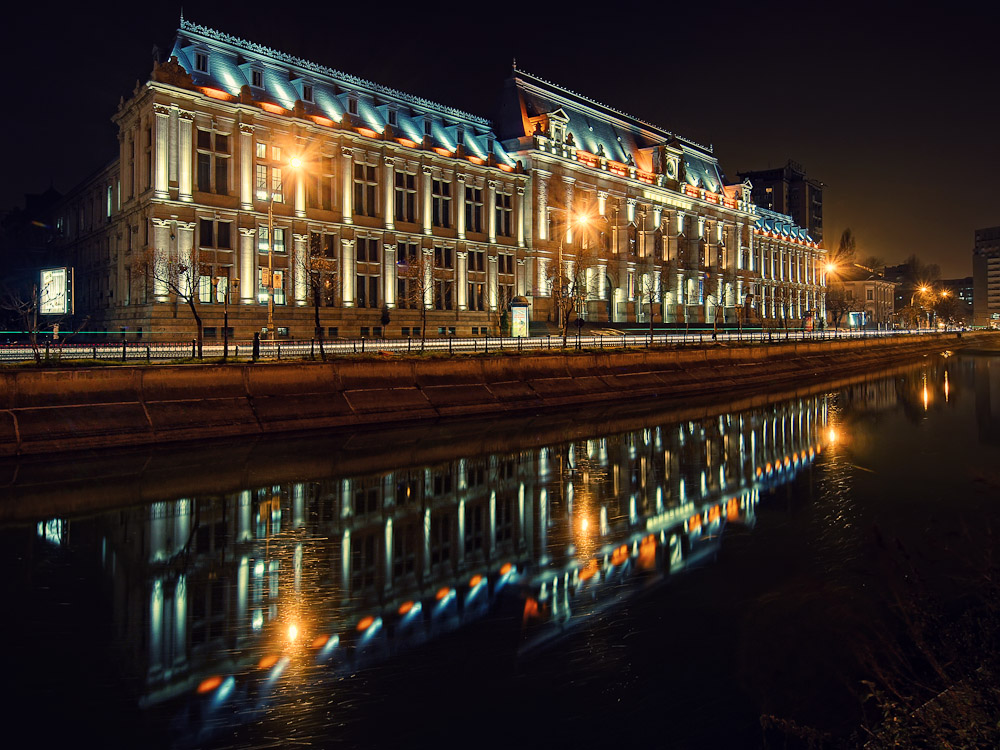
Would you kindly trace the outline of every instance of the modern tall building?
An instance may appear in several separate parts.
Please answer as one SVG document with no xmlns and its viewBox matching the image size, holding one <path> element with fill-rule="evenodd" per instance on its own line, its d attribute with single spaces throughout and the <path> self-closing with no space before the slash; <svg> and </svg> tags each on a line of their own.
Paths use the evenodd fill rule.
<svg viewBox="0 0 1000 750">
<path fill-rule="evenodd" d="M 752 197 L 753 202 L 760 207 L 790 215 L 796 224 L 805 228 L 810 236 L 820 243 L 823 238 L 823 183 L 817 180 L 808 178 L 802 165 L 790 159 L 785 166 L 780 168 L 737 173 L 740 179 L 748 180 L 753 184 Z"/>
<path fill-rule="evenodd" d="M 60 203 L 52 224 L 75 272 L 76 310 L 109 335 L 191 338 L 198 317 L 207 339 L 220 338 L 225 322 L 238 339 L 272 326 L 280 337 L 346 336 L 475 335 L 501 331 L 512 299 L 527 302 L 532 322 L 554 321 L 570 286 L 574 286 L 575 315 L 595 322 L 642 323 L 799 321 L 824 313 L 824 249 L 788 215 L 763 211 L 750 201 L 750 185 L 725 185 L 713 150 L 515 69 L 503 95 L 503 112 L 497 123 L 182 20 L 168 61 L 155 64 L 151 77 L 122 102 L 113 119 L 119 128 L 119 154 Z M 566 223 L 581 214 L 589 218 L 583 225 Z"/>
<path fill-rule="evenodd" d="M 973 253 L 973 324 L 976 326 L 1000 328 L 1000 226 L 975 230 L 975 245 Z"/>
</svg>

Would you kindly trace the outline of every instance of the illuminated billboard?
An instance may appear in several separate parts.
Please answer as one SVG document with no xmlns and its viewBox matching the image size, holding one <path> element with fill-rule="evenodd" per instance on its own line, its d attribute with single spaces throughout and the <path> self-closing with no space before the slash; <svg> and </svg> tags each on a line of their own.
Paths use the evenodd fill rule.
<svg viewBox="0 0 1000 750">
<path fill-rule="evenodd" d="M 40 270 L 40 275 L 38 307 L 40 315 L 64 315 L 73 313 L 71 282 L 71 269 L 63 267 Z"/>
</svg>

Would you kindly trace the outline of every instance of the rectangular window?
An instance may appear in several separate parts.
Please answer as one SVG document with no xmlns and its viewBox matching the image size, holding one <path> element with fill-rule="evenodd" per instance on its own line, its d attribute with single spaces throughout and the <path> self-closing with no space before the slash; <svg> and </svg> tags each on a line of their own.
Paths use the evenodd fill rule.
<svg viewBox="0 0 1000 750">
<path fill-rule="evenodd" d="M 500 254 L 498 257 L 498 272 L 501 274 L 512 275 L 514 272 L 514 256 L 509 254 Z"/>
<path fill-rule="evenodd" d="M 266 159 L 267 153 L 267 144 L 260 142 L 256 142 L 256 157 L 259 159 Z"/>
<path fill-rule="evenodd" d="M 282 170 L 277 167 L 271 167 L 271 188 L 273 201 L 278 203 L 283 202 Z"/>
<path fill-rule="evenodd" d="M 267 201 L 268 185 L 268 166 L 261 164 L 257 164 L 255 169 L 256 169 L 255 191 L 258 199 Z"/>
<path fill-rule="evenodd" d="M 200 72 L 208 72 L 208 55 L 200 52 L 195 54 L 195 69 Z"/>
<path fill-rule="evenodd" d="M 498 236 L 508 237 L 512 237 L 512 196 L 508 194 L 497 193 L 495 202 L 496 210 L 496 228 Z"/>
<path fill-rule="evenodd" d="M 395 217 L 397 221 L 413 223 L 416 221 L 416 176 L 402 171 L 396 171 L 395 176 Z"/>
<path fill-rule="evenodd" d="M 303 100 L 307 102 L 313 102 L 313 87 L 310 85 L 303 85 Z"/>
<path fill-rule="evenodd" d="M 251 86 L 258 88 L 263 88 L 263 75 L 262 71 L 258 70 L 251 70 Z"/>
<path fill-rule="evenodd" d="M 483 233 L 483 192 L 481 188 L 466 187 L 465 194 L 466 232 Z"/>
<path fill-rule="evenodd" d="M 356 278 L 357 304 L 359 308 L 379 308 L 379 277 L 359 274 Z"/>
<path fill-rule="evenodd" d="M 441 279 L 433 281 L 434 299 L 435 309 L 442 310 L 449 310 L 453 309 L 452 302 L 452 294 L 453 282 L 445 279 Z"/>
<path fill-rule="evenodd" d="M 197 133 L 196 143 L 197 149 L 197 185 L 200 192 L 215 192 L 221 195 L 228 195 L 228 179 L 229 157 L 228 136 L 224 134 L 218 134 L 211 131 L 199 129 Z"/>
<path fill-rule="evenodd" d="M 362 164 L 356 163 L 354 167 L 354 203 L 353 210 L 356 215 L 376 217 L 377 180 L 377 170 L 375 165 Z"/>
<path fill-rule="evenodd" d="M 397 112 L 394 110 L 388 110 L 388 122 L 391 126 L 395 127 L 397 124 Z"/>
<path fill-rule="evenodd" d="M 375 238 L 357 238 L 357 262 L 379 263 L 379 253 L 378 240 Z"/>
<path fill-rule="evenodd" d="M 283 284 L 283 271 L 276 268 L 273 272 L 272 277 L 274 288 L 274 304 L 281 305 L 285 305 L 285 294 Z M 258 270 L 258 280 L 259 284 L 258 293 L 258 302 L 264 304 L 268 303 L 268 292 L 267 283 L 268 270 L 265 266 Z"/>
<path fill-rule="evenodd" d="M 354 97 L 350 97 L 348 100 L 348 112 L 353 115 L 358 115 L 358 100 Z"/>
<path fill-rule="evenodd" d="M 433 225 L 439 227 L 446 228 L 450 228 L 451 192 L 451 183 L 444 180 L 432 180 Z"/>
<path fill-rule="evenodd" d="M 435 265 L 436 268 L 447 269 L 452 269 L 454 266 L 454 253 L 451 248 L 435 247 L 434 249 Z"/>
</svg>

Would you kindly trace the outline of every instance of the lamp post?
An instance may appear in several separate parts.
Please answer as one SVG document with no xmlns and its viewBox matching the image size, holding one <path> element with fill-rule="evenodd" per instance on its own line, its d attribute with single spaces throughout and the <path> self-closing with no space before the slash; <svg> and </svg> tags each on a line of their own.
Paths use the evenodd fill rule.
<svg viewBox="0 0 1000 750">
<path fill-rule="evenodd" d="M 274 307 L 274 274 L 273 261 L 274 227 L 273 213 L 274 199 L 274 191 L 273 186 L 268 186 L 269 190 L 268 215 L 268 277 L 267 281 L 268 297 L 268 319 L 267 326 L 269 339 L 274 341 L 276 337 L 273 315 Z M 297 156 L 290 159 L 289 166 L 294 170 L 298 170 L 302 164 L 301 158 Z"/>
<path fill-rule="evenodd" d="M 570 209 L 555 207 L 550 207 L 549 210 L 565 214 L 565 218 L 560 236 L 557 258 L 557 280 L 558 286 L 554 288 L 556 300 L 557 323 L 562 330 L 563 317 L 562 302 L 564 294 L 563 281 L 563 250 L 567 235 L 573 223 L 582 228 L 589 224 L 589 216 L 580 213 L 574 218 Z"/>
</svg>

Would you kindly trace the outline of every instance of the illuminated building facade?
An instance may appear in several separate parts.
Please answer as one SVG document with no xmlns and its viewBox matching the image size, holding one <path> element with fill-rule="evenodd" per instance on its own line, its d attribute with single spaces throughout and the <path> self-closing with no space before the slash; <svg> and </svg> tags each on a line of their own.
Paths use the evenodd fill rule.
<svg viewBox="0 0 1000 750">
<path fill-rule="evenodd" d="M 265 329 L 271 316 L 279 338 L 345 337 L 407 336 L 425 334 L 477 335 L 502 331 L 511 299 L 526 297 L 532 321 L 552 321 L 555 280 L 573 276 L 584 290 L 576 313 L 589 321 L 754 324 L 777 319 L 800 321 L 824 311 L 823 249 L 787 216 L 763 212 L 750 201 L 751 184 L 724 185 L 717 159 L 709 149 L 515 70 L 505 92 L 503 116 L 495 123 L 182 20 L 171 55 L 118 107 L 119 155 L 66 198 L 53 222 L 76 270 L 78 317 L 89 316 L 88 327 L 115 337 L 191 338 L 198 317 L 208 340 L 222 338 L 223 328 L 240 340 Z M 592 216 L 585 229 L 566 226 L 567 211 Z"/>
<path fill-rule="evenodd" d="M 762 212 L 750 201 L 751 184 L 725 185 L 713 150 L 516 69 L 507 83 L 497 128 L 506 148 L 531 175 L 529 293 L 535 320 L 554 320 L 555 297 L 568 285 L 580 298 L 575 312 L 584 319 L 617 323 L 644 322 L 734 324 L 780 318 L 801 320 L 824 309 L 824 250 L 786 216 Z"/>
<path fill-rule="evenodd" d="M 280 335 L 307 339 L 314 335 L 313 299 L 319 299 L 321 324 L 327 335 L 379 335 L 385 307 L 397 334 L 419 333 L 419 304 L 428 307 L 427 324 L 441 332 L 482 333 L 497 326 L 502 300 L 513 298 L 526 251 L 523 228 L 525 176 L 500 146 L 487 120 L 368 82 L 183 20 L 169 61 L 155 65 L 152 75 L 116 112 L 121 152 L 111 167 L 78 189 L 59 217 L 80 261 L 81 306 L 109 331 L 192 332 L 192 318 L 186 309 L 191 301 L 205 322 L 206 338 L 218 337 L 226 307 L 235 336 L 246 338 L 266 325 L 269 276 L 273 281 L 274 321 Z"/>
<path fill-rule="evenodd" d="M 975 230 L 975 246 L 973 254 L 973 325 L 981 327 L 1000 328 L 1000 226 Z"/>
</svg>

